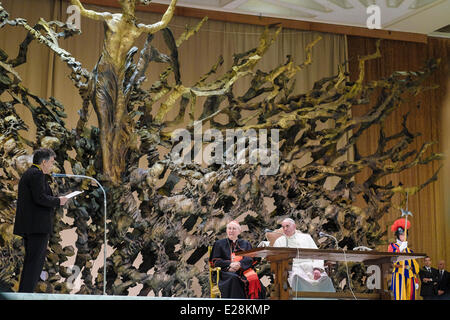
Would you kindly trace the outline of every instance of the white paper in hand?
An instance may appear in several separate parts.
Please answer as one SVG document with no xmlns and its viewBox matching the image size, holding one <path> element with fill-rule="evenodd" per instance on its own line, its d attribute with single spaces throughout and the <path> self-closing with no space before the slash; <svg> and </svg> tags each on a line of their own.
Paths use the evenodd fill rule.
<svg viewBox="0 0 450 320">
<path fill-rule="evenodd" d="M 69 198 L 69 199 L 78 195 L 84 192 L 82 191 L 75 191 L 73 192 L 68 194 L 63 197 Z"/>
</svg>

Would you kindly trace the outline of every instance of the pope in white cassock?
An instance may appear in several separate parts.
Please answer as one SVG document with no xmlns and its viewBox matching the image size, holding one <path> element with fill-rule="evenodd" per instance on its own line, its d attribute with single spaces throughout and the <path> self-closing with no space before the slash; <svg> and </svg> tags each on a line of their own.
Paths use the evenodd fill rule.
<svg viewBox="0 0 450 320">
<path fill-rule="evenodd" d="M 332 282 L 324 270 L 324 260 L 302 259 L 293 258 L 292 270 L 289 274 L 288 280 L 289 284 L 294 291 L 323 292 L 335 292 L 335 290 Z M 296 225 L 293 219 L 287 218 L 282 221 L 282 227 L 284 235 L 279 237 L 274 243 L 274 247 L 304 248 L 319 249 L 309 234 L 302 233 L 296 229 Z"/>
</svg>

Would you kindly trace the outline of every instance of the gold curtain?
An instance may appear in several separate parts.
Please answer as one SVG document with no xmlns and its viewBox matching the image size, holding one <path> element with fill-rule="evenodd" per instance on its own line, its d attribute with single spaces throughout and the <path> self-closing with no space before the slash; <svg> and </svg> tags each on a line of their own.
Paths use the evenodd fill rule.
<svg viewBox="0 0 450 320">
<path fill-rule="evenodd" d="M 433 57 L 441 59 L 440 66 L 427 81 L 425 85 L 439 85 L 437 89 L 426 91 L 408 100 L 397 110 L 392 114 L 386 122 L 386 134 L 392 135 L 401 129 L 402 117 L 406 112 L 411 111 L 407 124 L 411 133 L 421 132 L 421 134 L 410 147 L 419 150 L 423 143 L 430 141 L 438 142 L 430 148 L 432 152 L 448 153 L 450 149 L 449 129 L 450 124 L 449 103 L 449 77 L 450 39 L 429 38 L 428 44 L 422 44 L 388 40 L 381 40 L 381 58 L 369 61 L 365 69 L 367 81 L 374 80 L 389 76 L 393 71 L 409 71 L 420 70 L 428 59 Z M 449 161 L 445 160 L 417 166 L 399 174 L 387 176 L 379 183 L 386 184 L 391 180 L 395 186 L 400 182 L 407 186 L 419 185 L 424 182 L 434 174 L 443 163 L 445 167 L 439 172 L 438 181 L 431 183 L 418 193 L 409 197 L 409 210 L 413 213 L 411 230 L 408 242 L 414 251 L 428 254 L 432 259 L 433 265 L 436 266 L 439 260 L 445 260 L 448 267 L 450 263 L 450 203 L 446 192 L 450 188 Z M 366 55 L 375 51 L 375 39 L 356 37 L 348 37 L 349 71 L 354 81 L 358 73 L 358 55 Z M 373 153 L 377 148 L 379 127 L 375 126 L 363 135 L 357 144 L 358 150 L 363 156 Z M 389 228 L 393 221 L 401 216 L 400 210 L 391 209 L 389 213 L 380 220 L 380 224 L 387 232 L 386 243 L 395 239 Z M 355 116 L 361 116 L 369 110 L 369 106 L 356 106 L 352 111 Z M 357 176 L 357 182 L 363 182 L 369 175 L 368 169 Z M 400 202 L 400 195 L 395 195 L 393 201 L 397 206 Z M 378 249 L 386 251 L 387 243 Z M 363 199 L 358 205 L 364 205 Z"/>
</svg>

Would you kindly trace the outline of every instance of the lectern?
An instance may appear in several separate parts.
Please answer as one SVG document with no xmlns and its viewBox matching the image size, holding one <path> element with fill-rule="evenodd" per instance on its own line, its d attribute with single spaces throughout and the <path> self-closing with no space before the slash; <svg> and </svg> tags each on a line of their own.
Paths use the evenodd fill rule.
<svg viewBox="0 0 450 320">
<path fill-rule="evenodd" d="M 397 253 L 373 251 L 349 251 L 337 250 L 305 249 L 270 247 L 257 248 L 246 251 L 237 252 L 236 255 L 252 257 L 266 258 L 270 262 L 271 270 L 274 275 L 274 279 L 273 290 L 271 294 L 271 299 L 279 299 L 286 300 L 290 298 L 290 291 L 287 279 L 293 258 L 306 259 L 312 259 L 342 262 L 356 262 L 363 263 L 367 266 L 376 265 L 381 269 L 380 279 L 381 287 L 376 293 L 370 294 L 355 293 L 356 297 L 362 299 L 390 299 L 390 294 L 387 287 L 385 276 L 389 271 L 390 266 L 394 263 L 403 260 L 424 258 L 427 254 L 419 253 Z M 330 293 L 314 292 L 296 292 L 296 297 L 327 298 L 342 299 L 354 297 L 353 295 L 343 292 Z"/>
</svg>

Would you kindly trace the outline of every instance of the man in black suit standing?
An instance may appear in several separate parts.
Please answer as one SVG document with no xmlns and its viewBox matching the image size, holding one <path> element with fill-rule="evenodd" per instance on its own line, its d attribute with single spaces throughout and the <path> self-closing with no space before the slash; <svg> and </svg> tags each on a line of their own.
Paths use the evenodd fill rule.
<svg viewBox="0 0 450 320">
<path fill-rule="evenodd" d="M 424 300 L 431 300 L 436 299 L 437 295 L 438 285 L 438 270 L 431 267 L 431 257 L 426 256 L 424 260 L 424 266 L 419 272 L 419 276 L 421 281 L 421 285 L 420 294 Z"/>
<path fill-rule="evenodd" d="M 50 173 L 55 161 L 55 153 L 50 149 L 38 149 L 33 156 L 33 165 L 28 169 L 24 173 L 19 181 L 17 207 L 13 233 L 24 238 L 25 251 L 25 255 L 19 288 L 19 292 L 34 292 L 45 262 L 47 246 L 51 234 L 53 230 L 54 209 L 65 204 L 69 198 L 63 197 L 54 197 L 46 176 Z"/>
<path fill-rule="evenodd" d="M 450 300 L 450 274 L 449 272 L 445 270 L 445 260 L 440 260 L 438 266 L 438 293 L 439 299 L 446 300 Z"/>
</svg>

